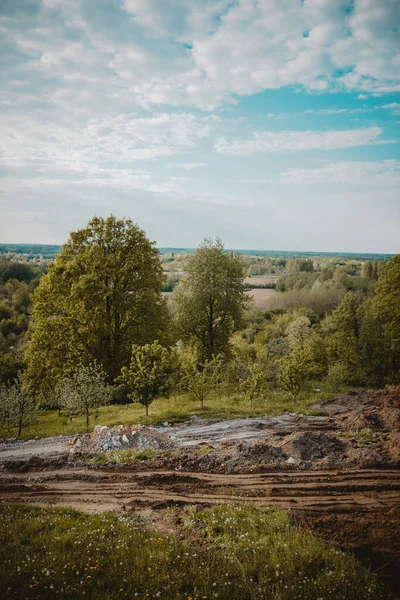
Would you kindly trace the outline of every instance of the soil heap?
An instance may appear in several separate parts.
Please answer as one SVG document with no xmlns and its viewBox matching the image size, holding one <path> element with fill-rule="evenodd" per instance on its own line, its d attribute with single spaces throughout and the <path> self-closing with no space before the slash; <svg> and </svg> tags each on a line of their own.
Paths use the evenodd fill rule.
<svg viewBox="0 0 400 600">
<path fill-rule="evenodd" d="M 147 449 L 166 450 L 175 448 L 175 443 L 166 435 L 158 431 L 153 428 L 142 425 L 119 425 L 111 428 L 104 426 L 96 426 L 92 432 L 83 434 L 76 435 L 70 442 L 70 455 L 79 455 L 94 454 L 111 450 L 132 449 L 142 450 Z"/>
</svg>

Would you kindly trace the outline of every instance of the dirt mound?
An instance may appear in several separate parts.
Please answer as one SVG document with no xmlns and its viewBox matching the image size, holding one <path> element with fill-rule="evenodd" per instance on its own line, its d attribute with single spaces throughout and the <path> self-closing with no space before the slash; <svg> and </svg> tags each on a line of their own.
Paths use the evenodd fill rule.
<svg viewBox="0 0 400 600">
<path fill-rule="evenodd" d="M 391 431 L 400 429 L 400 386 L 391 386 L 387 385 L 383 390 L 362 392 L 358 407 L 354 408 L 343 414 L 339 414 L 336 418 L 335 421 L 339 428 L 349 431 L 358 431 L 365 429 Z M 350 396 L 350 405 L 354 406 L 354 396 Z"/>
<path fill-rule="evenodd" d="M 359 411 L 371 403 L 370 394 L 372 393 L 367 390 L 360 391 L 351 391 L 346 394 L 330 399 L 321 400 L 312 407 L 322 411 L 330 415 L 335 415 L 355 410 Z"/>
<path fill-rule="evenodd" d="M 400 465 L 400 431 L 395 431 L 390 434 L 388 438 L 387 445 L 387 450 L 389 457 L 391 463 L 395 464 Z"/>
<path fill-rule="evenodd" d="M 285 455 L 305 461 L 315 461 L 324 458 L 333 453 L 342 452 L 344 447 L 343 443 L 334 437 L 321 432 L 307 431 L 305 432 L 295 432 L 279 440 L 276 444 L 283 451 Z"/>
<path fill-rule="evenodd" d="M 141 450 L 146 449 L 167 450 L 175 447 L 175 443 L 166 435 L 154 429 L 154 428 L 141 425 L 119 425 L 111 428 L 104 426 L 96 426 L 92 433 L 80 434 L 76 435 L 70 442 L 71 447 L 70 452 L 71 455 L 93 454 L 110 450 L 135 449 Z"/>
</svg>

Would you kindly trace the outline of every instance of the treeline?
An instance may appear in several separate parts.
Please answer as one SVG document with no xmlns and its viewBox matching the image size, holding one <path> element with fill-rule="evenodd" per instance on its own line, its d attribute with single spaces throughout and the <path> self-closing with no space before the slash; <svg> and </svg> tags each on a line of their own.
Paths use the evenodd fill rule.
<svg viewBox="0 0 400 600">
<path fill-rule="evenodd" d="M 18 262 L 11 260 L 0 259 L 0 385 L 9 382 L 15 378 L 24 365 L 23 357 L 32 304 L 32 294 L 41 277 L 46 270 L 46 266 L 40 266 Z"/>
<path fill-rule="evenodd" d="M 17 424 L 19 432 L 37 406 L 67 410 L 70 415 L 85 414 L 88 423 L 91 410 L 97 410 L 100 403 L 140 401 L 147 409 L 156 396 L 189 392 L 202 408 L 210 391 L 229 384 L 246 396 L 250 404 L 276 387 L 295 400 L 306 386 L 321 382 L 335 392 L 345 385 L 379 386 L 400 381 L 400 254 L 385 263 L 336 264 L 335 268 L 303 258 L 289 259 L 285 265 L 289 271 L 284 277 L 286 291 L 279 296 L 294 301 L 286 306 L 260 311 L 251 305 L 244 283 L 247 265 L 239 252 L 226 252 L 221 241 L 205 240 L 195 252 L 185 259 L 185 275 L 175 287 L 170 306 L 162 299 L 161 291 L 165 278 L 159 253 L 143 232 L 129 220 L 95 218 L 84 229 L 74 232 L 38 284 L 34 277 L 29 283 L 10 279 L 1 282 L 1 372 L 0 411 L 4 422 Z"/>
</svg>

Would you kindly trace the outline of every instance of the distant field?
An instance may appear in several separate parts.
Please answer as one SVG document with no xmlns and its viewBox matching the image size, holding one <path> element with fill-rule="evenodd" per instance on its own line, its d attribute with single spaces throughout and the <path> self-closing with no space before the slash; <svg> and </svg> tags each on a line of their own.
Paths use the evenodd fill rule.
<svg viewBox="0 0 400 600">
<path fill-rule="evenodd" d="M 253 298 L 255 305 L 259 308 L 268 308 L 268 301 L 273 297 L 279 296 L 281 292 L 279 292 L 274 289 L 262 288 L 258 289 L 247 290 L 248 295 Z M 171 299 L 172 292 L 162 292 L 163 297 L 167 298 L 167 301 L 170 301 Z"/>
<path fill-rule="evenodd" d="M 255 304 L 258 308 L 268 308 L 268 301 L 273 297 L 280 295 L 280 293 L 274 289 L 253 289 L 249 290 L 248 294 L 252 297 Z"/>
</svg>

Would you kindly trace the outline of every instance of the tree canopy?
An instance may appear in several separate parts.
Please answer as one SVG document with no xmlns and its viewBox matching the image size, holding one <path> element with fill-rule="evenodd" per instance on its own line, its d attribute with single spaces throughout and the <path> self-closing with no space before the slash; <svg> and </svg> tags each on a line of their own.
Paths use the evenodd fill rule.
<svg viewBox="0 0 400 600">
<path fill-rule="evenodd" d="M 166 309 L 161 293 L 163 274 L 157 250 L 142 231 L 130 220 L 119 220 L 111 216 L 105 219 L 94 217 L 85 228 L 72 233 L 34 293 L 32 321 L 32 334 L 27 353 L 27 377 L 35 386 L 43 391 L 53 391 L 57 382 L 73 366 L 95 362 L 103 369 L 109 382 L 113 381 L 123 366 L 129 363 L 133 343 L 144 344 L 162 338 L 165 325 Z"/>
<path fill-rule="evenodd" d="M 200 356 L 204 359 L 211 360 L 216 354 L 227 354 L 229 347 L 229 339 L 233 331 L 241 325 L 242 321 L 243 311 L 247 301 L 243 279 L 243 263 L 240 255 L 234 252 L 226 252 L 221 241 L 213 242 L 206 238 L 194 254 L 189 258 L 187 268 L 187 275 L 174 290 L 174 298 L 175 316 L 179 333 L 184 341 L 194 341 L 198 346 Z"/>
</svg>

